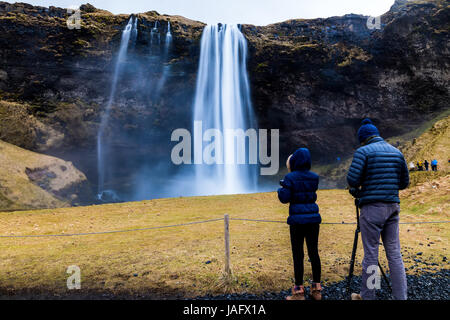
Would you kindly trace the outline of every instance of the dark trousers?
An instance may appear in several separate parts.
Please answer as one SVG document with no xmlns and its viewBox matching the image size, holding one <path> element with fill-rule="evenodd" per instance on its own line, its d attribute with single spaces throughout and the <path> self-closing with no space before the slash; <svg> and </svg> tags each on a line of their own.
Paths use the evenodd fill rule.
<svg viewBox="0 0 450 320">
<path fill-rule="evenodd" d="M 313 278 L 313 282 L 319 283 L 321 279 L 321 264 L 318 249 L 319 224 L 306 224 L 302 225 L 290 225 L 290 232 L 292 249 L 294 266 L 295 281 L 295 285 L 303 285 L 304 263 L 304 252 L 303 245 L 305 239 L 306 241 L 308 255 L 311 262 Z"/>
</svg>

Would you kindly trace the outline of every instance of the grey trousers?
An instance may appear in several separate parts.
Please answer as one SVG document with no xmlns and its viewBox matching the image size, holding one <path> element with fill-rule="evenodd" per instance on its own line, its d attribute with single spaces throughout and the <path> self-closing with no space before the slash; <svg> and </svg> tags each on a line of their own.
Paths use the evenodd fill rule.
<svg viewBox="0 0 450 320">
<path fill-rule="evenodd" d="M 375 293 L 376 287 L 374 279 L 375 269 L 377 273 L 378 258 L 380 235 L 384 246 L 389 266 L 391 283 L 394 299 L 399 300 L 407 300 L 407 286 L 405 270 L 400 248 L 399 233 L 399 218 L 400 206 L 396 203 L 387 203 L 379 202 L 377 203 L 372 203 L 362 206 L 361 210 L 360 221 L 361 234 L 364 250 L 361 295 L 364 300 L 372 300 L 376 298 Z"/>
</svg>

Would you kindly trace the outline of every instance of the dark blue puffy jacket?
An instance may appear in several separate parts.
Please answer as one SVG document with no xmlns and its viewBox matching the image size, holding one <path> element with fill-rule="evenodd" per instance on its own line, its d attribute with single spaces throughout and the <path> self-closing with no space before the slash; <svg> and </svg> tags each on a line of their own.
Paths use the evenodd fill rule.
<svg viewBox="0 0 450 320">
<path fill-rule="evenodd" d="M 311 167 L 311 158 L 309 150 L 305 148 L 300 148 L 290 157 L 289 164 L 292 172 L 286 175 L 283 181 L 281 182 L 282 188 L 278 189 L 278 194 L 279 200 L 283 203 L 290 203 L 289 210 L 289 216 L 286 222 L 290 225 L 300 224 L 321 223 L 321 217 L 319 213 L 319 208 L 316 203 L 317 197 L 316 192 L 318 188 L 319 180 L 319 176 L 313 172 L 309 171 Z"/>
<path fill-rule="evenodd" d="M 347 177 L 347 181 L 350 186 L 356 188 L 361 187 L 359 194 L 360 202 L 360 206 L 369 203 L 378 202 L 399 203 L 399 190 L 405 189 L 409 184 L 409 173 L 406 162 L 402 153 L 396 148 L 385 142 L 382 138 L 377 136 L 371 139 L 363 146 L 357 149 L 354 155 Z"/>
</svg>

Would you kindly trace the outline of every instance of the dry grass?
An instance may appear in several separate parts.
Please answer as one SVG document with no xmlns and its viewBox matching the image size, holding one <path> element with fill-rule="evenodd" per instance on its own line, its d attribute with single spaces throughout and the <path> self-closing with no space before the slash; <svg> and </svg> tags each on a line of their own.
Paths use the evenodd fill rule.
<svg viewBox="0 0 450 320">
<path fill-rule="evenodd" d="M 440 120 L 433 124 L 433 126 L 419 137 L 406 145 L 402 150 L 408 162 L 412 161 L 415 165 L 417 161 L 427 159 L 430 164 L 432 159 L 436 159 L 438 162 L 438 168 L 440 172 L 448 172 L 450 168 L 448 150 L 450 150 L 450 115 L 445 118 Z"/>
<path fill-rule="evenodd" d="M 231 221 L 231 253 L 233 276 L 231 280 L 223 277 L 223 221 L 164 229 L 123 233 L 55 238 L 0 238 L 0 288 L 11 293 L 27 290 L 62 294 L 66 292 L 67 267 L 74 264 L 82 268 L 82 291 L 111 292 L 115 294 L 170 294 L 177 292 L 189 296 L 211 293 L 236 292 L 257 292 L 286 289 L 291 285 L 293 274 L 288 228 L 286 224 Z M 0 213 L 0 235 L 52 234 L 117 230 L 165 225 L 218 218 L 227 212 L 233 218 L 253 218 L 285 221 L 288 208 L 279 203 L 275 193 L 260 194 L 164 199 L 119 204 L 22 212 Z M 341 280 L 346 274 L 355 226 L 347 225 L 321 225 L 320 250 L 323 266 L 323 278 L 329 281 Z M 412 254 L 421 251 L 425 259 L 442 263 L 442 255 L 447 254 L 450 226 L 446 224 L 429 225 L 401 225 L 401 235 L 407 267 L 411 264 Z M 408 191 L 411 198 L 404 201 L 402 221 L 448 220 L 449 193 L 443 189 L 424 186 L 420 189 Z M 354 221 L 354 208 L 352 198 L 343 190 L 325 190 L 319 192 L 319 202 L 324 222 Z M 310 277 L 310 267 L 307 262 L 305 278 Z M 448 176 L 439 184 L 448 187 Z M 444 209 L 432 211 L 433 205 Z M 362 258 L 362 251 L 360 246 L 358 261 Z"/>
<path fill-rule="evenodd" d="M 85 176 L 73 166 L 73 164 L 54 157 L 48 156 L 26 150 L 0 140 L 0 210 L 17 210 L 27 208 L 38 208 L 61 207 L 68 206 L 69 204 L 59 199 L 49 191 L 57 192 L 69 186 L 73 183 L 86 180 Z M 33 183 L 26 174 L 26 169 L 41 169 L 45 168 L 54 175 L 48 182 L 48 191 Z"/>
</svg>

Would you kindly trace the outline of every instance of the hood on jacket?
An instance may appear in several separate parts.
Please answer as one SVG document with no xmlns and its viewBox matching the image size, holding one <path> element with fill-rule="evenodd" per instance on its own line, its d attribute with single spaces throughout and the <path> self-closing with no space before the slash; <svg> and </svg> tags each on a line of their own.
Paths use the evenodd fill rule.
<svg viewBox="0 0 450 320">
<path fill-rule="evenodd" d="M 306 148 L 300 148 L 295 151 L 291 157 L 289 162 L 291 171 L 293 171 L 310 170 L 311 166 L 311 158 L 310 151 Z"/>
</svg>

